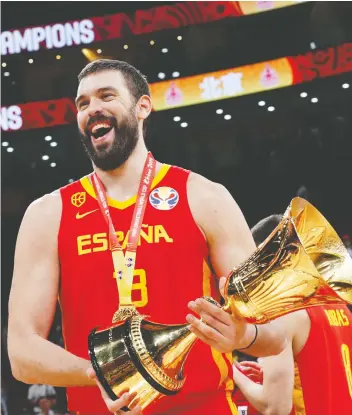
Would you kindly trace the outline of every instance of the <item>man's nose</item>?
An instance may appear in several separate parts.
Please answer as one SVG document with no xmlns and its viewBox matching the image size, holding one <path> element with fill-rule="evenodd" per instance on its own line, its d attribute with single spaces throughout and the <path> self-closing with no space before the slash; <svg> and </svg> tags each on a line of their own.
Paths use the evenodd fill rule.
<svg viewBox="0 0 352 415">
<path fill-rule="evenodd" d="M 91 117 L 98 114 L 102 114 L 103 113 L 103 109 L 99 100 L 93 99 L 92 99 L 89 105 L 88 112 L 89 117 Z"/>
</svg>

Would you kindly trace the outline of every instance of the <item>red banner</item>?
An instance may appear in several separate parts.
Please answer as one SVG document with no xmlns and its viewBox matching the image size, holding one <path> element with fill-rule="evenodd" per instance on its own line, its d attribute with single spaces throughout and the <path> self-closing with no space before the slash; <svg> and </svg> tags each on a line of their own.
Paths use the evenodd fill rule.
<svg viewBox="0 0 352 415">
<path fill-rule="evenodd" d="M 54 49 L 78 45 L 84 45 L 124 37 L 130 35 L 139 35 L 167 29 L 174 29 L 190 25 L 210 22 L 226 18 L 240 15 L 240 12 L 232 2 L 224 1 L 213 2 L 199 1 L 201 2 L 184 2 L 171 5 L 165 5 L 145 10 L 137 10 L 132 17 L 124 13 L 92 18 L 44 26 L 25 28 L 1 33 L 1 55 L 16 54 L 25 51 L 33 52 L 42 49 Z"/>
<path fill-rule="evenodd" d="M 295 1 L 285 1 L 281 2 L 269 1 L 203 1 L 195 2 L 189 1 L 175 4 L 165 5 L 145 10 L 137 10 L 132 16 L 122 13 L 100 17 L 96 17 L 62 23 L 51 24 L 44 26 L 29 27 L 15 30 L 1 32 L 1 55 L 19 54 L 24 51 L 33 52 L 43 49 L 57 49 L 79 45 L 85 45 L 123 37 L 130 35 L 138 35 L 155 32 L 165 29 L 175 29 L 190 25 L 212 22 L 226 18 L 256 13 L 295 4 Z"/>
<path fill-rule="evenodd" d="M 76 120 L 76 109 L 74 99 L 70 98 L 62 98 L 62 99 L 46 101 L 28 103 L 10 106 L 1 108 L 1 131 L 10 131 L 25 130 L 39 128 L 43 128 L 74 123 Z"/>
<path fill-rule="evenodd" d="M 156 111 L 197 104 L 280 88 L 348 72 L 352 72 L 352 43 L 347 43 L 336 47 L 332 47 L 325 50 L 320 50 L 293 57 L 282 58 L 236 68 L 232 68 L 220 71 L 151 84 L 154 111 Z M 64 98 L 56 100 L 37 102 L 8 106 L 1 108 L 1 130 L 6 131 L 14 131 L 48 127 L 73 123 L 76 121 L 76 110 L 73 98 Z"/>
</svg>

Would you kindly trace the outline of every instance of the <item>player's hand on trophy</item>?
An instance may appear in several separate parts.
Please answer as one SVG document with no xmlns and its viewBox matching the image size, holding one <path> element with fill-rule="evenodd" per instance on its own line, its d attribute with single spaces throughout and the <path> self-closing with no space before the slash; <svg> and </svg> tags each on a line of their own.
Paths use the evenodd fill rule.
<svg viewBox="0 0 352 415">
<path fill-rule="evenodd" d="M 217 350 L 223 353 L 229 353 L 236 349 L 246 348 L 254 338 L 255 334 L 255 327 L 239 317 L 230 315 L 217 305 L 213 304 L 202 298 L 198 298 L 187 305 L 191 310 L 199 315 L 200 319 L 189 313 L 186 317 L 187 322 L 190 323 L 190 330 L 200 339 Z M 220 284 L 220 291 L 222 292 L 226 279 L 221 277 Z"/>
<path fill-rule="evenodd" d="M 142 415 L 141 408 L 139 405 L 132 407 L 130 405 L 131 401 L 136 397 L 136 393 L 131 393 L 133 394 L 128 393 L 128 390 L 124 391 L 118 399 L 114 401 L 111 399 L 109 397 L 100 383 L 97 378 L 95 372 L 92 368 L 87 369 L 87 374 L 90 379 L 94 379 L 101 392 L 102 398 L 104 401 L 108 410 L 115 415 L 121 415 L 127 413 L 120 408 L 127 406 L 132 410 L 127 414 L 132 415 Z"/>
</svg>

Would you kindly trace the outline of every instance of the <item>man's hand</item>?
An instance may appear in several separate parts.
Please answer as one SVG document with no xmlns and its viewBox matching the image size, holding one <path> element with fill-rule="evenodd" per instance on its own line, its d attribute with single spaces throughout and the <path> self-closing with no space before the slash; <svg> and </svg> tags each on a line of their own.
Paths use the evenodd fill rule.
<svg viewBox="0 0 352 415">
<path fill-rule="evenodd" d="M 142 415 L 141 407 L 138 405 L 133 408 L 129 405 L 136 396 L 136 393 L 129 394 L 127 388 L 118 399 L 114 401 L 111 399 L 109 397 L 100 383 L 97 378 L 95 372 L 92 368 L 87 369 L 87 374 L 89 378 L 95 380 L 95 381 L 101 392 L 102 397 L 106 405 L 108 410 L 116 415 L 128 414 L 129 415 Z M 125 406 L 127 406 L 132 410 L 129 412 L 125 412 L 120 409 Z"/>
<path fill-rule="evenodd" d="M 236 361 L 233 365 L 233 376 L 236 384 L 237 382 L 238 372 L 240 372 L 245 375 L 254 382 L 260 384 L 264 383 L 263 382 L 263 370 L 262 366 L 258 363 L 250 361 L 243 361 L 239 363 L 237 362 Z"/>
<path fill-rule="evenodd" d="M 188 305 L 189 308 L 200 316 L 201 320 L 190 314 L 186 315 L 186 319 L 191 326 L 190 330 L 201 340 L 222 353 L 228 353 L 234 350 L 247 347 L 255 337 L 255 327 L 242 319 L 232 316 L 219 307 L 201 298 L 195 301 L 191 301 Z"/>
</svg>

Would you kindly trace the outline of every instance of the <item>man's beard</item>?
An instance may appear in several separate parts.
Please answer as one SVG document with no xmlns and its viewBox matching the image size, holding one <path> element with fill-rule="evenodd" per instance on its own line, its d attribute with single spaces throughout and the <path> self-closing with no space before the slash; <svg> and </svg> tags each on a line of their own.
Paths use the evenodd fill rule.
<svg viewBox="0 0 352 415">
<path fill-rule="evenodd" d="M 102 170 L 107 171 L 115 169 L 119 167 L 126 162 L 134 150 L 137 144 L 139 135 L 138 132 L 138 121 L 131 116 L 125 118 L 126 119 L 118 123 L 115 117 L 108 117 L 101 115 L 91 117 L 83 133 L 79 130 L 80 139 L 87 154 L 96 167 Z M 113 126 L 112 130 L 114 135 L 113 142 L 103 145 L 103 144 L 98 148 L 94 147 L 91 136 L 88 129 L 89 125 L 93 122 L 99 121 L 103 122 L 109 120 Z"/>
</svg>

